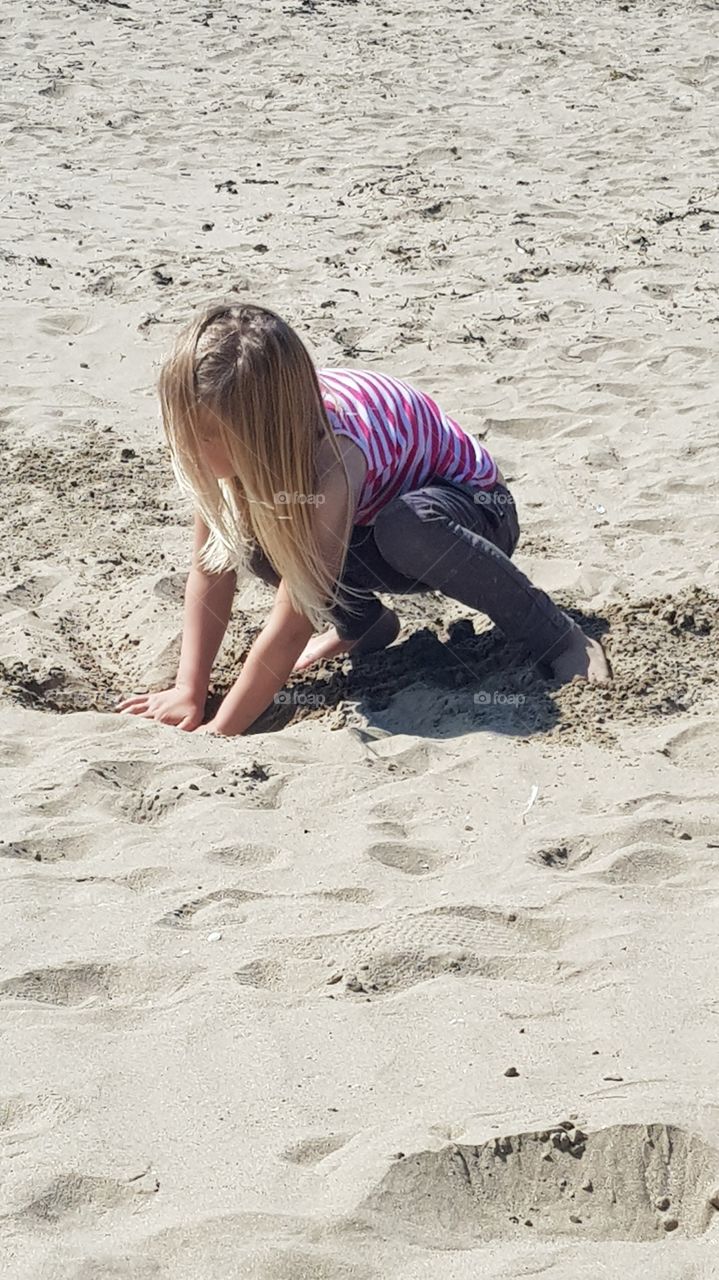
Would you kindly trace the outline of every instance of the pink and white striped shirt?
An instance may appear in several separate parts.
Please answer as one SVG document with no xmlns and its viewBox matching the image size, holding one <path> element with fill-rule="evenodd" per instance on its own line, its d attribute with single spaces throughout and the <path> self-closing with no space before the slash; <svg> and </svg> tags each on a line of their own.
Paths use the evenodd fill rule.
<svg viewBox="0 0 719 1280">
<path fill-rule="evenodd" d="M 403 380 L 384 374 L 355 369 L 318 369 L 318 375 L 329 420 L 335 434 L 347 436 L 360 448 L 367 462 L 368 469 L 355 516 L 355 524 L 371 525 L 382 508 L 395 497 L 421 487 L 435 476 L 482 489 L 492 488 L 497 479 L 497 465 L 478 440 L 442 411 L 435 401 Z"/>
</svg>

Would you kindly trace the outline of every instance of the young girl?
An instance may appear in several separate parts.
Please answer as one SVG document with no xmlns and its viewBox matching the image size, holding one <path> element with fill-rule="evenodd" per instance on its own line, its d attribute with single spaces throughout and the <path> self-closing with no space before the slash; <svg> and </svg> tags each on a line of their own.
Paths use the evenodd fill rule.
<svg viewBox="0 0 719 1280">
<path fill-rule="evenodd" d="M 297 333 L 274 312 L 256 305 L 213 305 L 183 331 L 161 371 L 159 385 L 163 422 L 176 475 L 195 506 L 194 553 L 186 588 L 183 640 L 174 688 L 127 698 L 116 709 L 187 729 L 241 735 L 272 702 L 293 670 L 303 670 L 319 659 L 380 649 L 395 641 L 399 619 L 374 594 L 436 590 L 488 616 L 556 680 L 608 680 L 609 670 L 603 651 L 510 561 L 520 532 L 513 499 L 489 453 L 426 395 L 396 377 L 353 369 L 317 370 Z M 245 568 L 277 587 L 274 606 L 237 679 L 211 722 L 201 726 L 212 666 L 229 621 L 237 570 Z M 314 631 L 329 624 L 329 630 L 313 639 Z"/>
</svg>

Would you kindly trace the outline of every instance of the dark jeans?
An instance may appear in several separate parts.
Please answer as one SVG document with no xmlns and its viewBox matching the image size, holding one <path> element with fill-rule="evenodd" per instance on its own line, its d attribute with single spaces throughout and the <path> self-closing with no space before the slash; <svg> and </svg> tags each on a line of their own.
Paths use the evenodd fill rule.
<svg viewBox="0 0 719 1280">
<path fill-rule="evenodd" d="M 357 642 L 380 617 L 383 606 L 374 593 L 378 591 L 395 595 L 436 590 L 487 616 L 510 638 L 523 644 L 537 663 L 550 661 L 565 649 L 576 629 L 574 623 L 510 561 L 519 537 L 519 524 L 511 492 L 499 482 L 491 491 L 476 490 L 437 478 L 424 487 L 393 499 L 380 511 L 373 526 L 354 526 L 340 585 L 351 589 L 332 613 L 340 637 Z M 250 558 L 250 571 L 272 585 L 278 585 L 277 575 L 258 546 Z"/>
</svg>

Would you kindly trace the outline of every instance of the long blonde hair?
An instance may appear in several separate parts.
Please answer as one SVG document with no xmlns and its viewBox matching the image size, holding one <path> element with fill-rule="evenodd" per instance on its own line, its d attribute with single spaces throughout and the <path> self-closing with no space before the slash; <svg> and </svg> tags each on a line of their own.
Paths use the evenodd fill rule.
<svg viewBox="0 0 719 1280">
<path fill-rule="evenodd" d="M 179 333 L 170 355 L 162 365 L 158 386 L 163 424 L 176 476 L 211 532 L 200 554 L 200 564 L 208 572 L 245 568 L 253 544 L 258 544 L 284 582 L 293 607 L 321 626 L 339 597 L 335 581 L 337 576 L 321 553 L 315 521 L 322 516 L 312 499 L 317 487 L 317 449 L 324 435 L 344 470 L 344 464 L 323 403 L 318 375 L 310 355 L 296 332 L 275 313 L 261 306 L 219 303 L 210 305 Z M 203 457 L 199 418 L 212 418 L 217 437 L 232 463 L 232 478 L 218 480 Z"/>
</svg>

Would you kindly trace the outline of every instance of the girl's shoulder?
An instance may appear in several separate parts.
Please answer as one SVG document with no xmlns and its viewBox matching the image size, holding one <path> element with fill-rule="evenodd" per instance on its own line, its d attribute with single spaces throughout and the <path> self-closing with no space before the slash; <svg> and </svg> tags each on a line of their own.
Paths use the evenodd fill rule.
<svg viewBox="0 0 719 1280">
<path fill-rule="evenodd" d="M 340 412 L 344 411 L 350 405 L 360 405 L 370 400 L 379 393 L 385 398 L 393 393 L 416 394 L 416 389 L 404 379 L 383 370 L 360 368 L 324 368 L 317 370 L 324 403 Z"/>
</svg>

